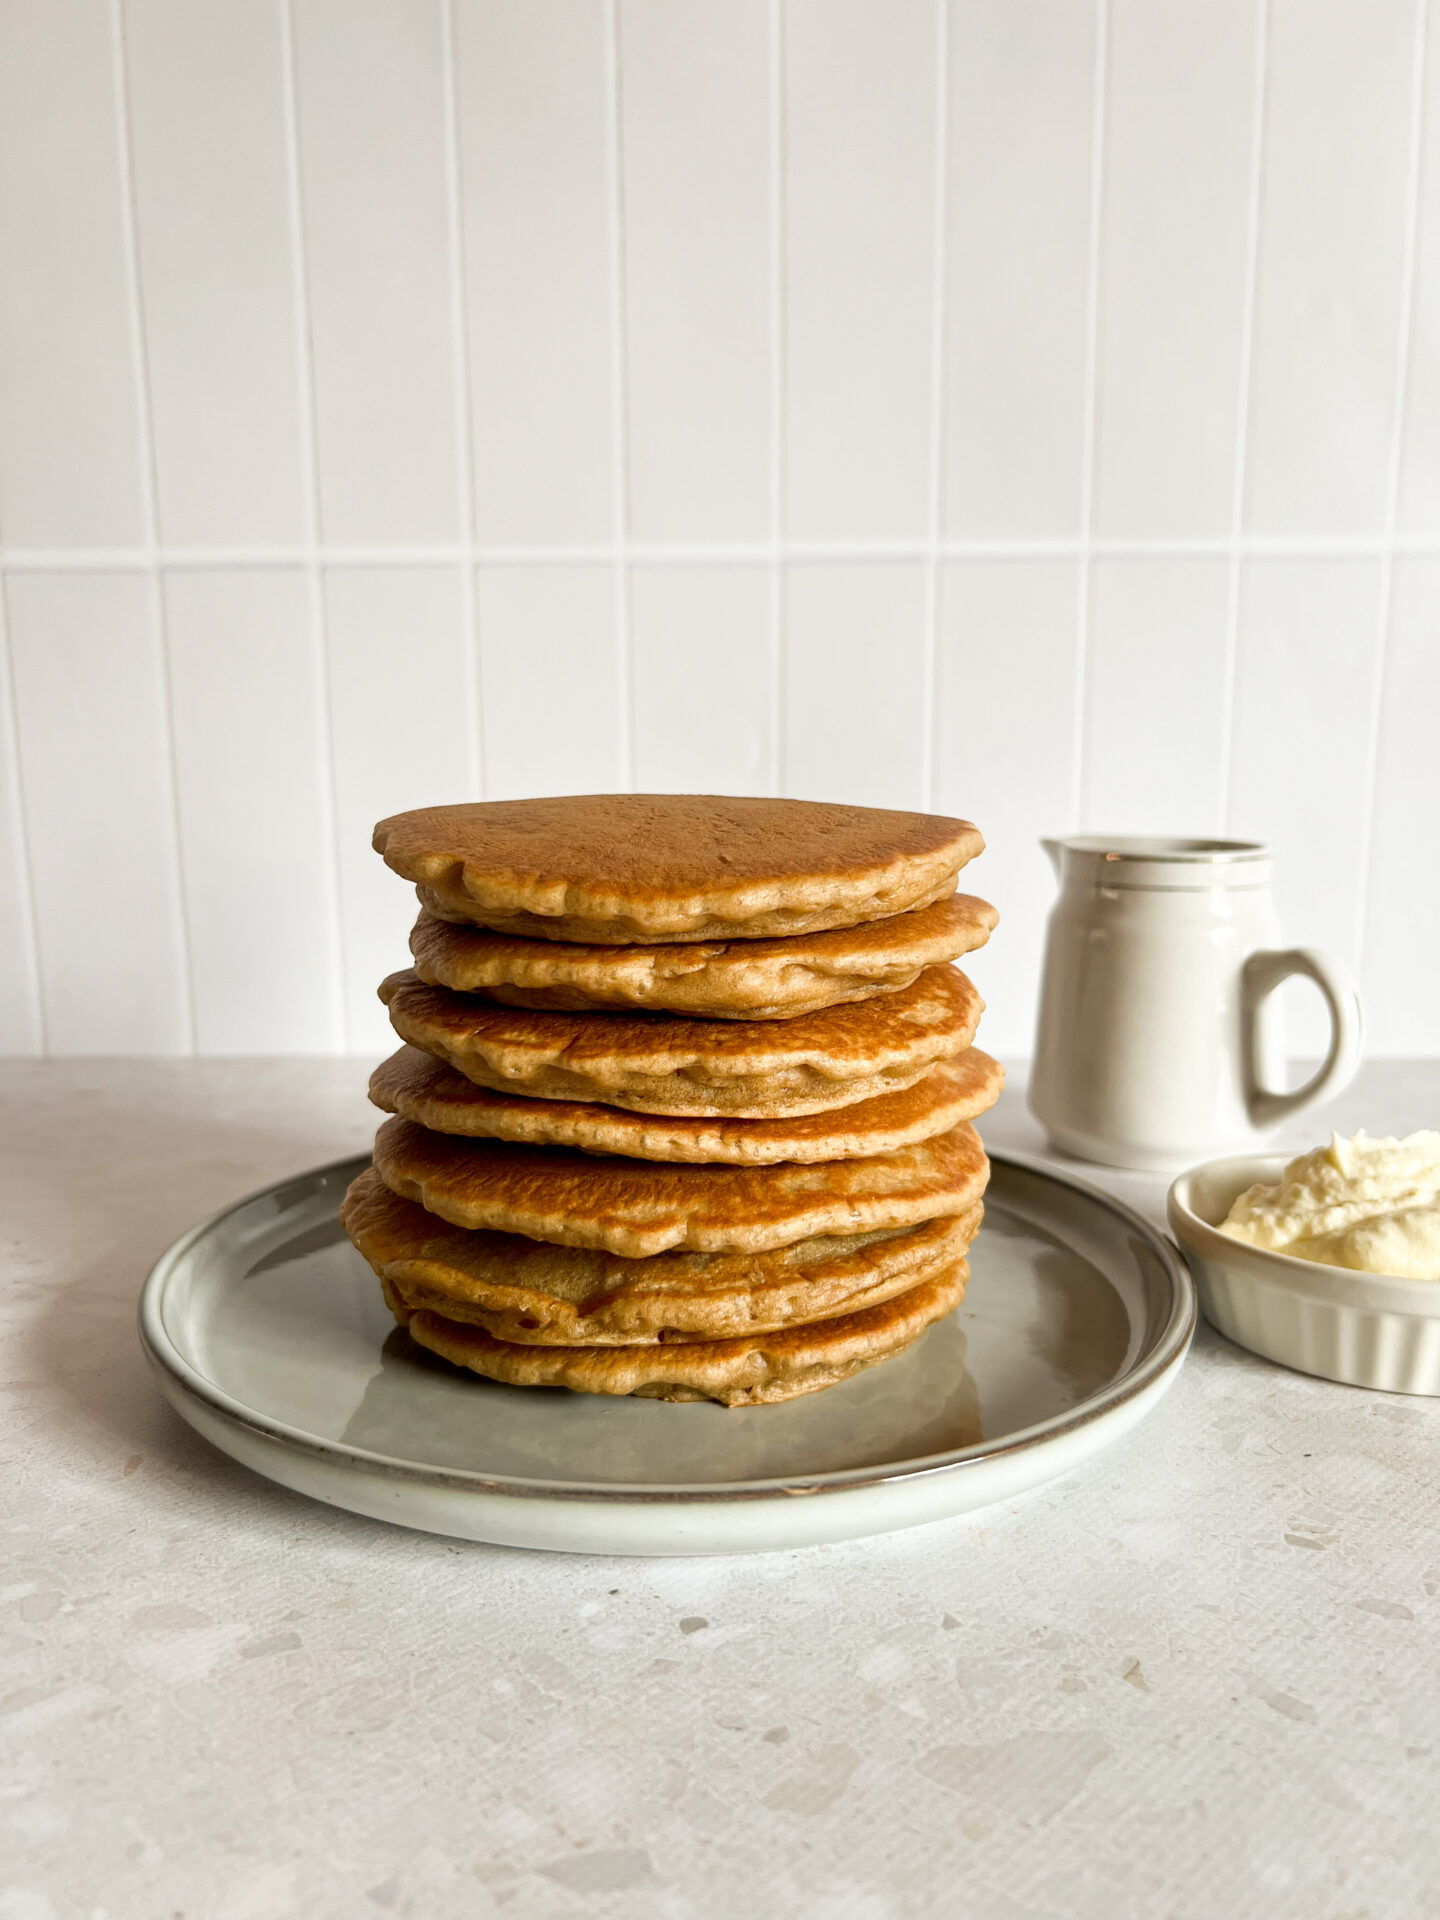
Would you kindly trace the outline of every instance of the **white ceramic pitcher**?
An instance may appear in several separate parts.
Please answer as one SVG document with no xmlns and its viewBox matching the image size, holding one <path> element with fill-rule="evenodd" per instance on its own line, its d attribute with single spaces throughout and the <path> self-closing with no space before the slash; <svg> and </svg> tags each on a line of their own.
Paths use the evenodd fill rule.
<svg viewBox="0 0 1440 1920">
<path fill-rule="evenodd" d="M 1270 852 L 1259 844 L 1223 841 L 1084 837 L 1042 841 L 1056 869 L 1061 889 L 1049 921 L 1029 1104 L 1056 1146 L 1093 1162 L 1145 1169 L 1169 1169 L 1252 1144 L 1286 1118 L 1342 1089 L 1353 1078 L 1360 1060 L 1361 1012 L 1353 980 L 1339 960 L 1315 948 L 1283 949 L 1270 889 Z M 1329 1008 L 1333 1032 L 1325 1063 L 1305 1085 L 1290 1093 L 1279 1091 L 1286 1054 L 1274 988 L 1295 974 L 1315 981 Z"/>
</svg>

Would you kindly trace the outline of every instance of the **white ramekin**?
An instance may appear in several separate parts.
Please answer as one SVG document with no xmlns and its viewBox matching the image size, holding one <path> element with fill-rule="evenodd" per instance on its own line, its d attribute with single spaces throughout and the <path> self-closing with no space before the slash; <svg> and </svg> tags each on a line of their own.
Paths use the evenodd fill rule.
<svg viewBox="0 0 1440 1920">
<path fill-rule="evenodd" d="M 1168 1222 L 1194 1273 L 1202 1312 L 1221 1333 L 1253 1352 L 1287 1366 L 1336 1381 L 1393 1392 L 1440 1396 L 1440 1282 L 1373 1276 L 1311 1262 L 1248 1245 L 1216 1230 L 1239 1192 L 1256 1181 L 1274 1181 L 1292 1155 L 1238 1156 L 1204 1163 L 1179 1176 L 1169 1191 Z"/>
</svg>

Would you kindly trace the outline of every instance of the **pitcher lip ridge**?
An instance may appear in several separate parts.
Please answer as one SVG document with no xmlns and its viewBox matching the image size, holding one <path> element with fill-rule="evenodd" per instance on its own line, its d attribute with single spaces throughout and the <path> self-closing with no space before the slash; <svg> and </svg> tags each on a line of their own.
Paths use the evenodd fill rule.
<svg viewBox="0 0 1440 1920">
<path fill-rule="evenodd" d="M 1188 864 L 1219 863 L 1227 864 L 1268 860 L 1272 849 L 1260 842 L 1214 838 L 1080 834 L 1052 838 L 1043 842 L 1047 851 L 1068 851 L 1096 856 L 1110 862 L 1182 862 Z"/>
</svg>

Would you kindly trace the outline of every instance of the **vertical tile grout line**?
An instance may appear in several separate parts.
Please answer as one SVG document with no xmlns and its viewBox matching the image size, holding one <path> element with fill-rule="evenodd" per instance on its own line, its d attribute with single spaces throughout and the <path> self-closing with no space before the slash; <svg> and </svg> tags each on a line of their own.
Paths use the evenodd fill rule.
<svg viewBox="0 0 1440 1920">
<path fill-rule="evenodd" d="M 484 799 L 486 791 L 484 740 L 484 684 L 479 642 L 477 590 L 478 540 L 473 403 L 469 367 L 469 301 L 465 260 L 455 0 L 439 0 L 441 30 L 447 225 L 453 366 L 453 406 L 456 418 L 457 508 L 466 555 L 462 565 L 462 616 L 465 632 L 464 661 L 469 718 L 469 757 L 471 797 Z"/>
<path fill-rule="evenodd" d="M 162 772 L 170 814 L 170 852 L 173 865 L 181 983 L 181 1023 L 189 1056 L 198 1053 L 198 1018 L 187 877 L 180 817 L 180 789 L 174 707 L 173 668 L 161 556 L 158 465 L 138 235 L 138 212 L 123 0 L 109 0 L 113 103 L 115 112 L 122 247 L 133 385 L 138 427 L 139 488 L 145 568 L 148 575 L 165 755 Z"/>
<path fill-rule="evenodd" d="M 1094 528 L 1094 498 L 1097 455 L 1101 255 L 1105 174 L 1109 41 L 1109 0 L 1096 0 L 1096 41 L 1092 107 L 1091 154 L 1080 507 L 1081 547 L 1077 588 L 1071 805 L 1072 827 L 1078 827 L 1082 821 L 1090 668 L 1089 652 Z"/>
<path fill-rule="evenodd" d="M 787 671 L 785 550 L 787 315 L 786 251 L 786 134 L 784 36 L 784 0 L 769 0 L 769 27 L 770 245 L 770 482 L 769 523 L 770 543 L 769 596 L 771 659 L 771 789 L 775 795 L 783 794 L 786 780 Z"/>
<path fill-rule="evenodd" d="M 8 579 L 0 574 L 0 742 L 4 746 L 14 817 L 15 858 L 19 880 L 19 903 L 25 952 L 24 963 L 31 987 L 36 1047 L 40 1057 L 48 1056 L 48 1032 L 41 969 L 33 867 L 30 856 L 28 821 L 20 759 L 20 729 L 8 606 Z"/>
<path fill-rule="evenodd" d="M 1356 975 L 1361 973 L 1366 952 L 1373 869 L 1373 844 L 1377 807 L 1383 710 L 1389 675 L 1390 635 L 1401 475 L 1409 391 L 1418 257 L 1422 169 L 1424 150 L 1425 75 L 1428 51 L 1428 0 L 1417 0 L 1413 42 L 1404 247 L 1396 354 L 1394 412 L 1385 504 L 1385 549 L 1381 562 L 1375 665 L 1371 685 L 1371 709 L 1366 746 L 1367 764 L 1360 838 L 1360 864 L 1357 878 L 1355 956 Z"/>
<path fill-rule="evenodd" d="M 926 565 L 922 670 L 924 734 L 922 739 L 921 786 L 925 807 L 938 807 L 940 714 L 939 702 L 940 554 L 944 516 L 947 388 L 945 374 L 948 262 L 949 98 L 949 0 L 936 0 L 934 137 L 935 141 L 932 259 L 931 360 L 928 553 Z"/>
<path fill-rule="evenodd" d="M 332 1044 L 341 1055 L 349 1051 L 348 973 L 346 965 L 341 887 L 337 787 L 333 734 L 328 626 L 322 569 L 319 464 L 313 345 L 300 166 L 298 87 L 292 0 L 278 0 L 285 159 L 289 223 L 306 552 L 305 565 L 315 688 L 317 745 L 323 776 L 320 785 L 322 830 L 328 843 L 329 897 L 334 997 Z"/>
<path fill-rule="evenodd" d="M 1242 322 L 1237 387 L 1236 443 L 1232 488 L 1230 548 L 1225 636 L 1222 663 L 1222 721 L 1217 791 L 1219 829 L 1222 834 L 1230 828 L 1235 708 L 1238 679 L 1239 634 L 1244 555 L 1244 523 L 1248 469 L 1248 448 L 1253 380 L 1254 340 L 1264 182 L 1264 145 L 1267 122 L 1268 54 L 1271 0 L 1258 0 L 1245 265 L 1242 295 Z"/>
<path fill-rule="evenodd" d="M 628 792 L 635 789 L 636 774 L 634 657 L 631 624 L 629 459 L 628 360 L 624 187 L 623 170 L 620 19 L 619 0 L 606 0 L 604 73 L 609 222 L 610 337 L 613 575 L 615 635 L 619 670 L 619 739 L 622 782 Z"/>
</svg>

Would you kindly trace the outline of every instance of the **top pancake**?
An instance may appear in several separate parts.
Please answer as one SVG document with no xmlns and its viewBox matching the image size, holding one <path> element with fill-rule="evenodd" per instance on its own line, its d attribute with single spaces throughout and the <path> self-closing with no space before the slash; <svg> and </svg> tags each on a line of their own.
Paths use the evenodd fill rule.
<svg viewBox="0 0 1440 1920">
<path fill-rule="evenodd" d="M 984 848 L 979 831 L 968 822 L 932 815 L 792 800 L 684 795 L 592 795 L 489 802 L 414 810 L 378 822 L 372 842 L 391 868 L 417 885 L 423 904 L 440 918 L 543 939 L 614 945 L 764 938 L 852 926 L 932 903 L 953 891 L 957 870 Z"/>
<path fill-rule="evenodd" d="M 957 893 L 931 905 L 848 928 L 770 939 L 616 947 L 531 939 L 462 925 L 422 912 L 409 938 L 416 972 L 423 981 L 508 1005 L 562 1011 L 644 1009 L 728 1020 L 788 1018 L 907 987 L 925 967 L 949 961 L 983 945 L 999 918 L 992 906 L 973 896 Z"/>
</svg>

